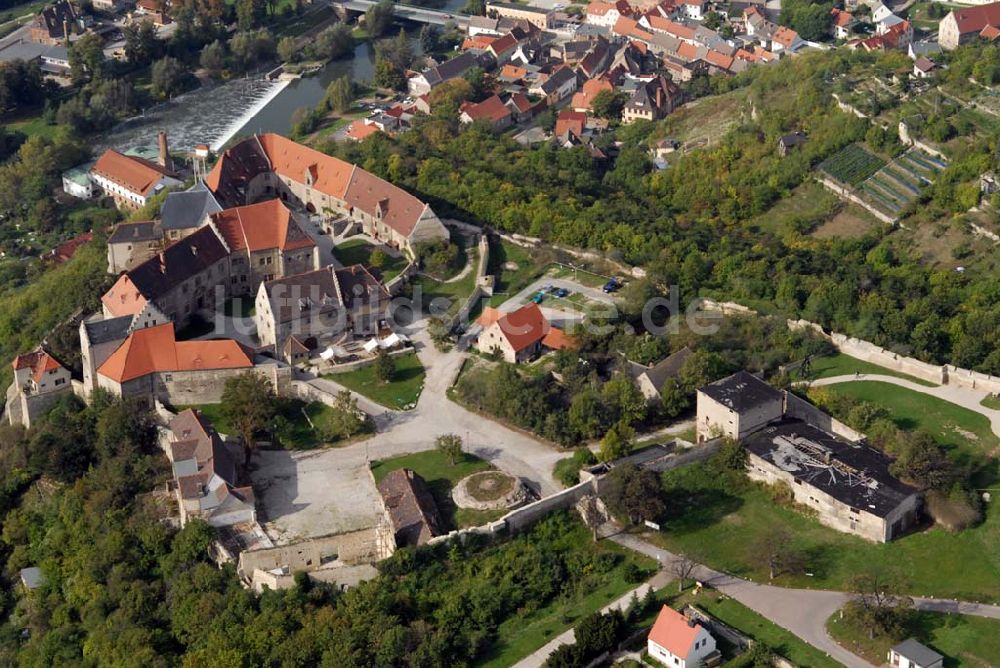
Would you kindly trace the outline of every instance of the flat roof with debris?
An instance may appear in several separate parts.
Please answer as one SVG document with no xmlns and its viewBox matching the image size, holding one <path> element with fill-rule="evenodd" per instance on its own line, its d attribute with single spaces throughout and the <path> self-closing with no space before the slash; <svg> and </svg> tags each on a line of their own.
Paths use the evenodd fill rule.
<svg viewBox="0 0 1000 668">
<path fill-rule="evenodd" d="M 884 518 L 917 490 L 891 476 L 888 468 L 892 460 L 882 452 L 866 444 L 848 442 L 801 420 L 787 419 L 768 425 L 744 439 L 743 444 L 751 452 L 791 475 L 798 481 L 811 485 L 853 508 Z"/>
</svg>

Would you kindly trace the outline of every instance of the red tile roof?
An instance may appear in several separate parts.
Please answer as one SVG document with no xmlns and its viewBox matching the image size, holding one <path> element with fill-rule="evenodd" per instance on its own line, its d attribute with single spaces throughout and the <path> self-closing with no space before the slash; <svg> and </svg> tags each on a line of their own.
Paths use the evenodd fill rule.
<svg viewBox="0 0 1000 668">
<path fill-rule="evenodd" d="M 14 360 L 12 364 L 14 370 L 19 370 L 27 368 L 31 368 L 33 380 L 37 383 L 41 381 L 42 377 L 47 371 L 63 368 L 65 367 L 42 348 L 38 349 L 29 353 L 18 355 Z"/>
<path fill-rule="evenodd" d="M 983 38 L 989 40 L 994 40 L 998 37 L 1000 37 L 1000 28 L 992 25 L 987 25 L 980 31 L 979 35 Z"/>
<path fill-rule="evenodd" d="M 102 297 L 102 304 L 113 317 L 138 314 L 145 306 L 148 301 L 126 272 L 121 275 L 113 285 Z"/>
<path fill-rule="evenodd" d="M 160 165 L 138 157 L 125 155 L 113 149 L 107 149 L 90 169 L 90 173 L 103 177 L 129 191 L 145 196 L 150 192 L 161 178 L 169 173 Z"/>
<path fill-rule="evenodd" d="M 80 247 L 88 243 L 93 239 L 93 235 L 90 231 L 77 236 L 58 245 L 52 252 L 52 258 L 54 262 L 59 263 L 65 262 L 72 258 Z"/>
<path fill-rule="evenodd" d="M 489 46 L 489 50 L 497 57 L 498 57 L 505 53 L 513 50 L 517 48 L 518 42 L 517 38 L 511 33 L 509 33 L 493 41 Z"/>
<path fill-rule="evenodd" d="M 979 32 L 988 25 L 995 26 L 1000 26 L 1000 2 L 995 2 L 990 4 L 956 9 L 952 13 L 960 34 Z"/>
<path fill-rule="evenodd" d="M 511 115 L 511 111 L 496 94 L 479 103 L 471 104 L 464 108 L 463 113 L 474 121 L 483 120 L 488 121 L 495 124 Z"/>
<path fill-rule="evenodd" d="M 772 41 L 779 43 L 786 48 L 790 48 L 798 38 L 797 32 L 785 26 L 779 26 L 775 32 Z"/>
<path fill-rule="evenodd" d="M 652 30 L 666 33 L 674 36 L 680 39 L 694 39 L 696 33 L 694 29 L 684 25 L 672 21 L 657 14 L 650 14 L 646 17 Z"/>
<path fill-rule="evenodd" d="M 831 9 L 831 14 L 833 17 L 833 24 L 839 27 L 846 28 L 852 23 L 854 19 L 853 15 L 843 10 L 842 10 L 835 7 Z"/>
<path fill-rule="evenodd" d="M 297 143 L 280 135 L 268 133 L 257 136 L 271 165 L 272 170 L 283 176 L 291 178 L 299 182 L 304 182 L 307 170 L 313 171 L 316 176 L 311 186 L 322 192 L 342 199 L 345 193 L 356 166 Z"/>
<path fill-rule="evenodd" d="M 561 110 L 556 121 L 554 132 L 557 137 L 561 137 L 569 130 L 578 137 L 582 135 L 586 123 L 587 117 L 586 113 L 567 110 Z"/>
<path fill-rule="evenodd" d="M 527 71 L 525 68 L 516 66 L 508 63 L 503 66 L 500 73 L 501 77 L 506 79 L 517 80 L 525 78 L 527 75 Z"/>
<path fill-rule="evenodd" d="M 241 250 L 258 251 L 276 248 L 285 251 L 314 247 L 315 243 L 299 226 L 291 216 L 290 210 L 277 198 L 251 205 L 228 209 L 212 214 L 211 219 L 231 251 Z"/>
<path fill-rule="evenodd" d="M 461 46 L 461 50 L 478 49 L 485 50 L 499 38 L 487 35 L 477 35 L 477 36 L 465 38 Z"/>
<path fill-rule="evenodd" d="M 691 626 L 683 615 L 664 604 L 649 634 L 648 639 L 678 657 L 687 657 L 698 634 L 702 627 L 697 624 Z"/>
<path fill-rule="evenodd" d="M 530 303 L 512 312 L 500 316 L 496 321 L 503 335 L 510 344 L 515 352 L 519 352 L 541 340 L 548 332 L 551 326 L 536 304 Z"/>
<path fill-rule="evenodd" d="M 591 109 L 593 98 L 599 93 L 603 91 L 613 91 L 614 88 L 610 82 L 602 78 L 600 79 L 590 79 L 583 83 L 582 90 L 574 94 L 570 106 L 574 109 Z"/>
<path fill-rule="evenodd" d="M 576 349 L 579 344 L 575 339 L 564 332 L 563 330 L 553 326 L 551 327 L 542 340 L 542 345 L 553 350 L 572 349 Z"/>
<path fill-rule="evenodd" d="M 135 331 L 107 359 L 97 370 L 100 375 L 120 383 L 158 372 L 176 372 L 200 370 L 215 370 L 244 368 L 249 369 L 254 366 L 251 358 L 238 342 L 229 339 L 208 341 L 176 341 L 172 322 Z"/>
<path fill-rule="evenodd" d="M 519 113 L 525 113 L 531 110 L 532 106 L 533 106 L 530 100 L 522 93 L 515 93 L 509 98 L 508 103 L 514 106 Z"/>
<path fill-rule="evenodd" d="M 370 136 L 381 132 L 377 126 L 365 123 L 363 119 L 355 119 L 349 126 L 346 132 L 345 136 L 350 139 L 357 141 L 361 141 Z"/>
</svg>

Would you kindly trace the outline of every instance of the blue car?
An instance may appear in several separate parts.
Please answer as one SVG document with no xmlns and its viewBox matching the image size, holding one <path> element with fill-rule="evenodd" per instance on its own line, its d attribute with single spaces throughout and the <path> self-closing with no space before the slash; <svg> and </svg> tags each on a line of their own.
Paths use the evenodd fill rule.
<svg viewBox="0 0 1000 668">
<path fill-rule="evenodd" d="M 555 293 L 556 296 L 560 298 L 564 298 L 568 296 L 570 294 L 568 290 L 564 288 L 558 288 Z"/>
<path fill-rule="evenodd" d="M 544 300 L 545 294 L 544 292 L 539 292 L 532 297 L 531 301 L 536 304 L 540 304 Z"/>
<path fill-rule="evenodd" d="M 621 287 L 617 280 L 613 279 L 609 279 L 604 285 L 602 289 L 604 293 L 611 293 L 616 291 Z"/>
</svg>

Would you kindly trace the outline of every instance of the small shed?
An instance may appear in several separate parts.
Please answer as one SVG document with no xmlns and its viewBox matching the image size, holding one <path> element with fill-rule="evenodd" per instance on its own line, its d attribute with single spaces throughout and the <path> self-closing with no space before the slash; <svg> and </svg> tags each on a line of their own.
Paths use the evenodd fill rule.
<svg viewBox="0 0 1000 668">
<path fill-rule="evenodd" d="M 43 585 L 45 580 L 40 568 L 32 566 L 33 567 L 26 567 L 20 571 L 20 578 L 23 585 L 29 591 L 37 589 Z"/>
<path fill-rule="evenodd" d="M 797 131 L 796 132 L 782 136 L 779 140 L 779 152 L 781 156 L 786 156 L 792 151 L 806 142 L 807 136 L 805 132 Z"/>
<path fill-rule="evenodd" d="M 943 656 L 914 639 L 910 638 L 892 647 L 888 653 L 888 662 L 890 666 L 901 668 L 942 668 L 944 660 Z"/>
</svg>

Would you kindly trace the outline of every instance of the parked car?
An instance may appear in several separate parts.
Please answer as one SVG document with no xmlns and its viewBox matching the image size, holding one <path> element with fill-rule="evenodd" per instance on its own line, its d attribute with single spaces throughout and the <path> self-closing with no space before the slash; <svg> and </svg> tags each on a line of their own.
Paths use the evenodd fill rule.
<svg viewBox="0 0 1000 668">
<path fill-rule="evenodd" d="M 531 300 L 534 304 L 539 304 L 543 302 L 545 295 L 545 291 L 536 293 Z"/>
<path fill-rule="evenodd" d="M 613 278 L 607 281 L 602 288 L 603 292 L 608 293 L 612 293 L 617 291 L 621 287 L 619 282 Z"/>
<path fill-rule="evenodd" d="M 564 288 L 558 288 L 555 293 L 556 296 L 560 298 L 564 298 L 568 296 L 570 294 L 569 290 L 568 290 Z"/>
</svg>

